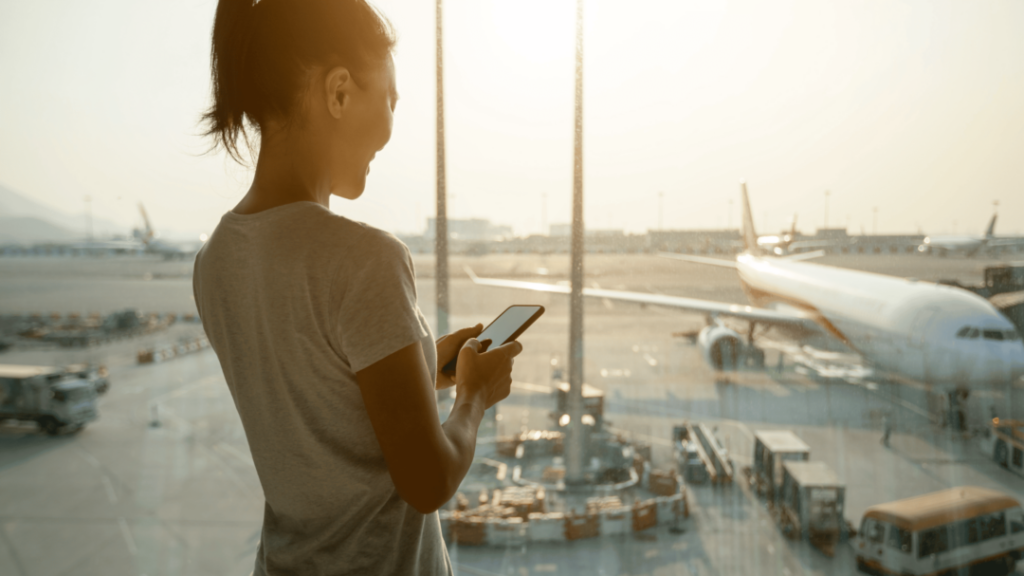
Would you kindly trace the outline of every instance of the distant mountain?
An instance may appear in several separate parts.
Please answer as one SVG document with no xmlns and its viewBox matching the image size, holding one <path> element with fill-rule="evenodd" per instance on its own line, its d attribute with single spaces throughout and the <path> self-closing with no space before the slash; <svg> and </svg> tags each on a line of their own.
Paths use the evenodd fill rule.
<svg viewBox="0 0 1024 576">
<path fill-rule="evenodd" d="M 27 237 L 16 239 L 23 242 L 35 241 L 80 239 L 85 237 L 86 220 L 84 211 L 76 214 L 70 214 L 44 205 L 22 194 L 0 185 L 0 233 L 0 237 L 10 236 L 9 225 L 15 225 L 8 219 L 34 219 L 37 223 L 48 224 L 50 228 L 39 228 L 38 234 L 65 234 L 58 237 L 47 237 L 32 241 Z M 124 235 L 129 232 L 127 226 L 99 217 L 93 214 L 93 234 L 99 237 L 114 234 Z M 22 221 L 18 226 L 30 226 L 29 221 Z M 66 237 L 69 232 L 71 237 Z"/>
<path fill-rule="evenodd" d="M 81 238 L 81 234 L 55 225 L 47 221 L 37 218 L 16 216 L 12 217 L 0 216 L 0 244 L 23 244 L 54 242 L 71 242 Z"/>
</svg>

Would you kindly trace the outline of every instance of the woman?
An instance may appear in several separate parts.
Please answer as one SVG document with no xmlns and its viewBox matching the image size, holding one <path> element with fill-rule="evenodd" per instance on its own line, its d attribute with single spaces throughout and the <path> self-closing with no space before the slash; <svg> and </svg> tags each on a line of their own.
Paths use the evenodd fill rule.
<svg viewBox="0 0 1024 576">
<path fill-rule="evenodd" d="M 509 394 L 512 360 L 522 349 L 517 342 L 480 353 L 479 324 L 435 341 L 417 305 L 413 266 L 407 248 L 392 235 L 333 214 L 327 208 L 331 194 L 354 200 L 362 194 L 371 159 L 389 140 L 397 95 L 391 52 L 395 40 L 386 19 L 361 0 L 219 0 L 213 34 L 212 63 L 215 102 L 205 116 L 209 133 L 238 161 L 252 131 L 259 149 L 253 182 L 244 199 L 224 217 L 195 261 L 194 298 L 240 415 L 266 498 L 263 528 L 254 574 L 451 574 L 436 510 L 451 498 L 469 468 L 483 411 Z M 456 386 L 457 402 L 443 425 L 438 419 L 434 389 Z M 437 373 L 437 367 L 459 354 L 455 381 Z"/>
</svg>

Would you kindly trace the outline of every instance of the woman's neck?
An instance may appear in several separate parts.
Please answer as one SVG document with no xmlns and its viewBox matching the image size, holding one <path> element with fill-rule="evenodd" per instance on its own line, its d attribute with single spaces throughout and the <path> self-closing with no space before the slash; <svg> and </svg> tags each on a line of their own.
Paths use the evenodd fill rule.
<svg viewBox="0 0 1024 576">
<path fill-rule="evenodd" d="M 232 211 L 239 214 L 252 214 L 287 204 L 302 201 L 314 202 L 329 208 L 330 190 L 330 180 L 325 170 L 317 166 L 314 155 L 307 153 L 308 147 L 284 135 L 264 139 L 261 145 L 253 181 L 249 191 Z"/>
</svg>

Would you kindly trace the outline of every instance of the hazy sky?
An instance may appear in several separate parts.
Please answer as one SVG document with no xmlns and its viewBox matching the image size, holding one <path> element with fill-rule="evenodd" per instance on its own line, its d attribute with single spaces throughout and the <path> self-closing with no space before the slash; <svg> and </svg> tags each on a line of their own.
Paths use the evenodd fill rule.
<svg viewBox="0 0 1024 576">
<path fill-rule="evenodd" d="M 825 189 L 830 190 L 829 223 L 871 233 L 873 207 L 878 206 L 878 231 L 981 232 L 998 198 L 1001 233 L 1024 233 L 1024 1 L 835 1 L 587 0 L 585 26 L 585 189 L 587 226 L 640 231 L 658 226 L 658 192 L 664 192 L 664 227 L 713 228 L 739 224 L 738 180 L 747 179 L 760 230 L 782 228 L 796 212 L 807 233 L 823 223 Z M 136 203 L 144 202 L 157 229 L 208 232 L 249 186 L 249 171 L 233 166 L 223 154 L 205 155 L 196 120 L 209 101 L 208 39 L 216 3 L 212 0 L 141 2 L 134 0 L 4 0 L 0 10 L 0 183 L 58 209 L 80 212 L 85 194 L 93 196 L 95 210 L 128 226 L 138 222 Z M 572 119 L 574 4 L 572 0 L 446 0 L 445 5 L 446 108 L 450 217 L 487 217 L 523 233 L 541 231 L 545 193 L 548 224 L 569 220 L 572 179 Z M 434 206 L 434 5 L 430 0 L 382 0 L 378 3 L 400 33 L 396 62 L 400 99 L 392 143 L 376 158 L 364 198 L 354 202 L 334 199 L 333 210 L 395 232 L 421 232 Z"/>
</svg>

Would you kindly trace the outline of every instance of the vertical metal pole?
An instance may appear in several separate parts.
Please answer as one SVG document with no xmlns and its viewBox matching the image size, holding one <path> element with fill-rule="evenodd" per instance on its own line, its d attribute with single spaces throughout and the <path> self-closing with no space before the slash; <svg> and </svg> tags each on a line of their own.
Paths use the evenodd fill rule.
<svg viewBox="0 0 1024 576">
<path fill-rule="evenodd" d="M 577 0 L 576 30 L 575 104 L 574 157 L 571 250 L 570 342 L 569 347 L 569 380 L 570 388 L 568 400 L 570 420 L 566 454 L 566 483 L 579 484 L 583 482 L 583 460 L 584 456 L 582 416 L 583 408 L 582 396 L 583 374 L 583 267 L 584 247 L 583 191 L 583 0 Z"/>
<path fill-rule="evenodd" d="M 446 335 L 449 331 L 449 307 L 448 234 L 446 204 L 446 174 L 443 89 L 443 65 L 442 0 L 437 0 L 436 5 L 436 186 L 437 208 L 435 227 L 435 242 L 436 270 L 435 274 L 436 290 L 437 336 Z"/>
</svg>

